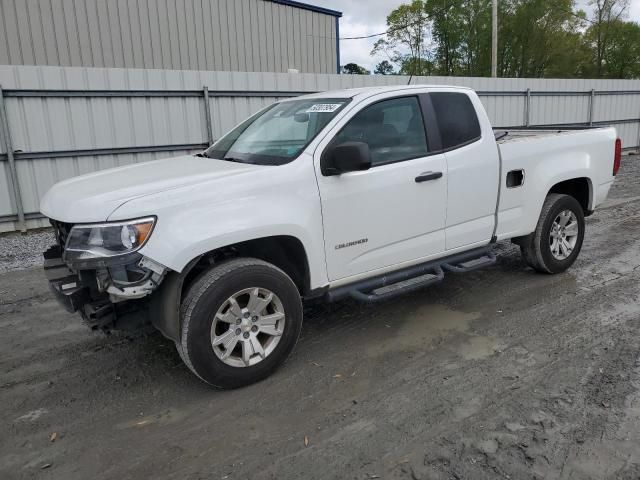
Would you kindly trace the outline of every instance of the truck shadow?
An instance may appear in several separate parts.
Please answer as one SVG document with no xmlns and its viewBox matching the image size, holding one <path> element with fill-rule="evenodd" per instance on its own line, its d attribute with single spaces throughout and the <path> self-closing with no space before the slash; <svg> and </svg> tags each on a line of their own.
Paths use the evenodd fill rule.
<svg viewBox="0 0 640 480">
<path fill-rule="evenodd" d="M 260 384 L 300 383 L 305 377 L 343 375 L 350 374 L 365 363 L 371 366 L 411 354 L 426 354 L 435 344 L 446 350 L 449 346 L 447 342 L 459 343 L 481 334 L 483 321 L 492 319 L 498 312 L 508 314 L 533 297 L 543 298 L 553 292 L 559 282 L 565 282 L 570 275 L 551 276 L 537 275 L 522 266 L 518 252 L 507 245 L 494 266 L 464 275 L 449 274 L 440 284 L 375 305 L 362 304 L 349 300 L 328 304 L 305 305 L 303 330 L 297 346 L 288 362 L 273 376 Z M 83 384 L 78 389 L 86 388 L 105 391 L 112 397 L 144 395 L 146 391 L 160 391 L 163 395 L 184 397 L 193 394 L 195 398 L 223 393 L 205 385 L 184 366 L 172 342 L 156 331 L 136 335 L 117 333 L 108 335 L 79 331 L 81 341 L 62 346 L 57 350 L 66 360 L 52 372 L 64 384 Z M 326 368 L 326 372 L 318 372 L 317 365 Z"/>
</svg>

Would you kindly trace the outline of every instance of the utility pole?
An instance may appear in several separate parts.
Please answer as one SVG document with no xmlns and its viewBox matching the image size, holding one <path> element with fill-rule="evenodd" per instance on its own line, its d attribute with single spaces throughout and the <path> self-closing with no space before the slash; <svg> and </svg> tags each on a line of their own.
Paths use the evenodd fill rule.
<svg viewBox="0 0 640 480">
<path fill-rule="evenodd" d="M 491 68 L 491 76 L 495 78 L 497 75 L 497 61 L 498 39 L 498 0 L 492 0 L 492 45 Z"/>
</svg>

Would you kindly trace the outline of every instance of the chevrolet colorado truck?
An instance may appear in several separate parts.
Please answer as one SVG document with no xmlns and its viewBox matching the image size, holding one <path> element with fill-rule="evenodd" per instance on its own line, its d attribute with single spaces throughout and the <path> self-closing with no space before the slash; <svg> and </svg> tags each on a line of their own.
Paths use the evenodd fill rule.
<svg viewBox="0 0 640 480">
<path fill-rule="evenodd" d="M 109 330 L 147 320 L 175 344 L 186 365 L 203 381 L 221 388 L 235 388 L 263 379 L 284 362 L 298 340 L 303 320 L 303 302 L 314 300 L 334 301 L 349 297 L 366 302 L 380 301 L 439 282 L 447 272 L 466 272 L 495 262 L 492 244 L 507 239 L 519 245 L 525 262 L 539 272 L 558 274 L 571 266 L 580 252 L 585 232 L 584 218 L 605 200 L 620 165 L 621 145 L 614 128 L 494 130 L 476 93 L 468 88 L 417 85 L 340 90 L 283 100 L 256 113 L 201 153 L 106 170 L 66 180 L 53 186 L 42 199 L 41 212 L 51 219 L 58 242 L 45 253 L 44 269 L 54 293 L 71 312 L 79 312 L 90 327 Z"/>
</svg>

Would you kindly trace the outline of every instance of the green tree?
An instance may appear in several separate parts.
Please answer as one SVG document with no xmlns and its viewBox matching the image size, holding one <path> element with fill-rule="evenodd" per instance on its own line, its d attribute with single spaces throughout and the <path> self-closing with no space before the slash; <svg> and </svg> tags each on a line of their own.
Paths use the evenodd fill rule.
<svg viewBox="0 0 640 480">
<path fill-rule="evenodd" d="M 431 34 L 436 43 L 434 51 L 434 61 L 436 73 L 443 75 L 455 75 L 461 63 L 462 44 L 464 35 L 463 26 L 461 23 L 463 12 L 466 2 L 462 0 L 457 0 L 450 2 L 426 1 L 424 7 L 431 22 Z"/>
<path fill-rule="evenodd" d="M 369 75 L 370 71 L 359 65 L 355 63 L 347 63 L 346 65 L 342 66 L 341 71 L 342 74 L 350 74 L 365 75 Z"/>
<path fill-rule="evenodd" d="M 433 61 L 422 58 L 417 58 L 407 55 L 400 57 L 400 65 L 399 74 L 412 76 L 419 75 L 433 75 L 436 73 Z"/>
<path fill-rule="evenodd" d="M 590 4 L 594 9 L 594 15 L 592 21 L 592 26 L 589 33 L 595 49 L 595 56 L 596 72 L 598 77 L 602 77 L 605 72 L 604 62 L 617 22 L 619 22 L 626 12 L 628 7 L 628 0 L 591 0 Z"/>
<path fill-rule="evenodd" d="M 374 74 L 387 75 L 391 75 L 395 74 L 394 68 L 392 64 L 387 60 L 383 60 L 376 65 L 374 70 L 373 72 Z"/>
<path fill-rule="evenodd" d="M 461 51 L 462 73 L 471 76 L 489 76 L 491 72 L 491 0 L 468 0 L 460 16 L 460 24 L 462 28 Z"/>
<path fill-rule="evenodd" d="M 589 19 L 584 11 L 575 9 L 577 0 L 499 0 L 499 21 L 498 74 L 504 77 L 541 77 L 574 78 L 600 77 L 615 78 L 640 78 L 640 24 L 623 20 L 630 0 L 591 0 L 592 15 Z M 387 54 L 388 61 L 396 65 L 401 75 L 450 75 L 489 76 L 491 68 L 491 0 L 414 0 L 391 11 L 387 18 L 387 35 L 373 44 L 372 55 Z"/>
<path fill-rule="evenodd" d="M 636 23 L 617 20 L 608 24 L 606 47 L 602 53 L 602 66 L 600 71 L 600 75 L 608 78 L 636 78 L 640 77 L 640 25 Z"/>
<path fill-rule="evenodd" d="M 518 77 L 544 77 L 551 68 L 561 76 L 568 76 L 577 69 L 570 55 L 555 56 L 557 52 L 566 51 L 568 38 L 579 31 L 582 20 L 576 17 L 573 11 L 573 0 L 505 0 L 502 4 L 499 39 L 501 45 L 499 59 L 499 68 L 501 76 Z M 554 60 L 561 59 L 566 63 L 554 64 Z"/>
<path fill-rule="evenodd" d="M 478 76 L 490 74 L 491 22 L 491 0 L 457 0 L 445 2 L 441 0 L 431 0 L 426 2 L 425 7 L 432 22 L 432 36 L 436 42 L 434 54 L 435 69 L 438 74 L 445 75 L 465 75 Z"/>
<path fill-rule="evenodd" d="M 429 60 L 432 55 L 427 42 L 430 33 L 431 23 L 423 0 L 414 0 L 410 3 L 402 5 L 395 9 L 388 15 L 386 20 L 388 28 L 386 38 L 379 39 L 374 45 L 371 55 L 383 53 L 388 57 L 389 61 L 396 64 L 400 69 L 401 73 L 406 73 L 408 69 L 412 69 L 408 73 L 412 75 L 424 75 L 430 73 L 422 68 L 427 64 L 422 59 Z"/>
</svg>

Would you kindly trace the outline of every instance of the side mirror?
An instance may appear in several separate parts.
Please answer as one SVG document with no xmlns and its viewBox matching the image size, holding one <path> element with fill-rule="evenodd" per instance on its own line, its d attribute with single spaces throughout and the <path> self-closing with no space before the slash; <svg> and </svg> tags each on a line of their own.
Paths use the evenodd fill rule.
<svg viewBox="0 0 640 480">
<path fill-rule="evenodd" d="M 371 157 L 368 144 L 361 142 L 346 142 L 331 146 L 323 153 L 321 160 L 321 173 L 325 176 L 330 176 L 339 175 L 346 172 L 368 170 L 371 166 Z"/>
</svg>

